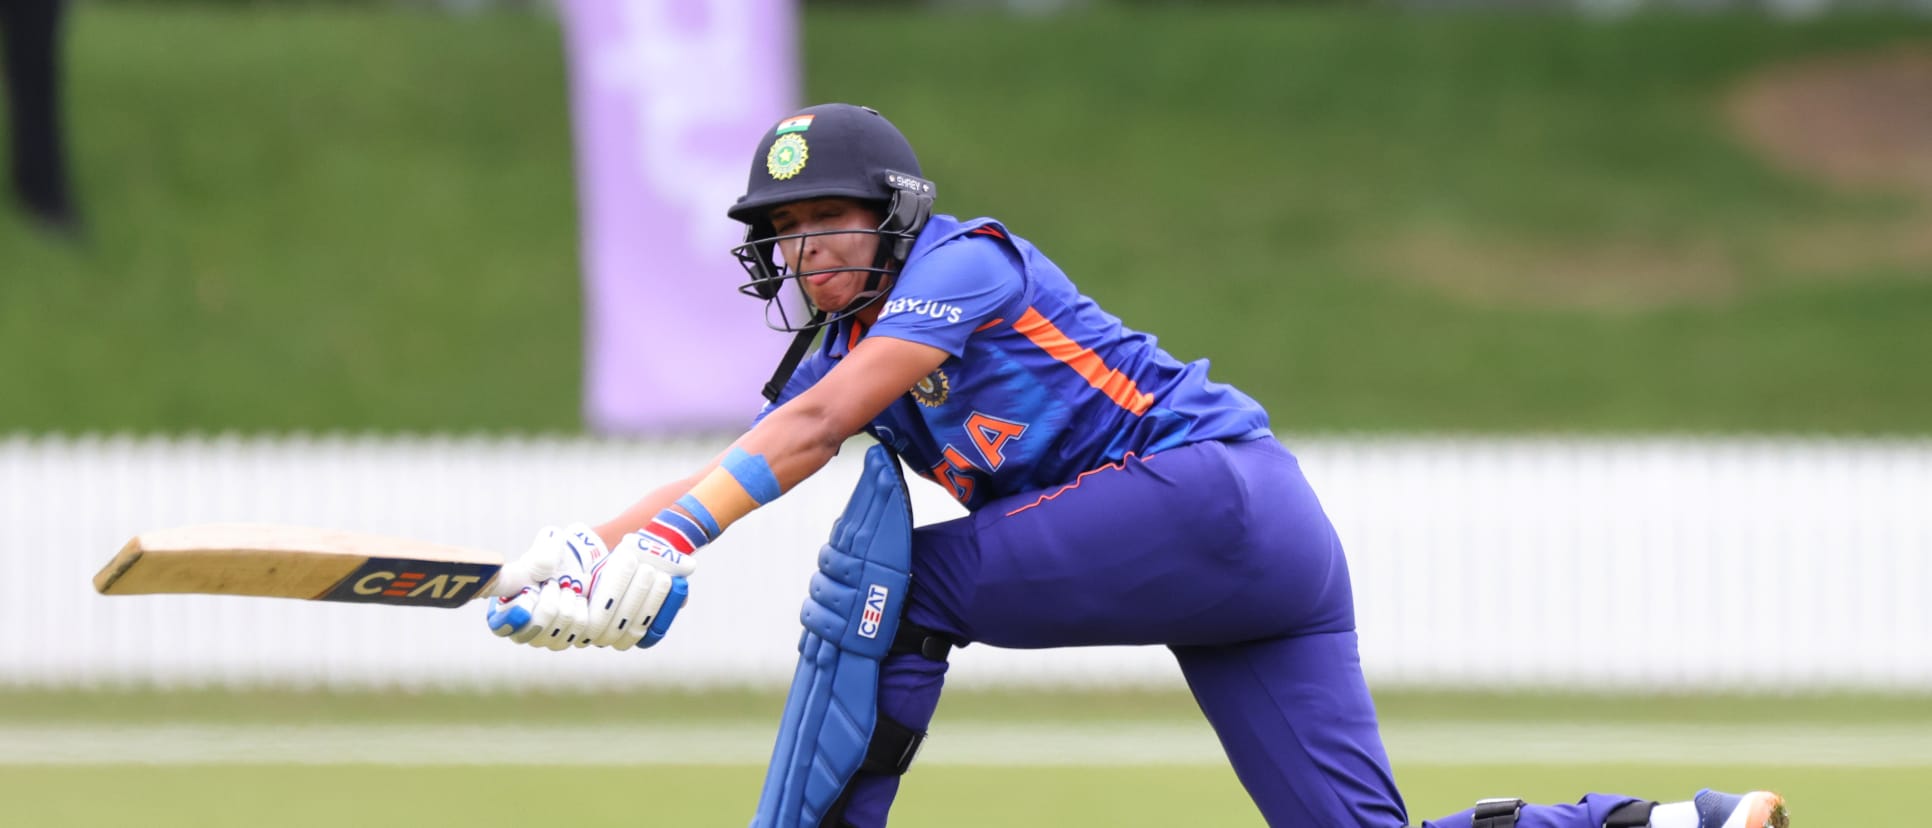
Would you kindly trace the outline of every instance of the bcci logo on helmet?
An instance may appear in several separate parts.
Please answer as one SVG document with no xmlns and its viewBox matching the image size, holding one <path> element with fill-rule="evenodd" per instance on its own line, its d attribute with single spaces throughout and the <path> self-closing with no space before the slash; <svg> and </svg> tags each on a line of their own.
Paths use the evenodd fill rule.
<svg viewBox="0 0 1932 828">
<path fill-rule="evenodd" d="M 809 154 L 807 142 L 800 134 L 788 133 L 778 136 L 767 153 L 766 164 L 767 171 L 774 179 L 785 180 L 794 177 L 805 167 Z"/>
</svg>

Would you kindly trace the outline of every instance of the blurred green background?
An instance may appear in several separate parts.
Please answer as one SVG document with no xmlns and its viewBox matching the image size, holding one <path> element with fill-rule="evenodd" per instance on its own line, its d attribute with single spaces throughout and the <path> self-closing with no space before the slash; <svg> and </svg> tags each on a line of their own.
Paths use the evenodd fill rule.
<svg viewBox="0 0 1932 828">
<path fill-rule="evenodd" d="M 1565 14 L 1426 13 L 1364 7 L 1100 5 L 1072 15 L 1022 16 L 863 3 L 806 7 L 803 50 L 807 98 L 864 102 L 889 113 L 915 141 L 947 212 L 997 215 L 1052 254 L 1089 294 L 1184 358 L 1212 357 L 1217 376 L 1259 396 L 1284 431 L 1722 431 L 1923 433 L 1932 427 L 1932 180 L 1836 173 L 1833 164 L 1879 152 L 1855 139 L 1780 151 L 1780 140 L 1826 120 L 1780 104 L 1780 77 L 1870 58 L 1880 75 L 1932 53 L 1932 18 L 1833 15 L 1801 23 L 1731 13 L 1594 20 Z M 556 21 L 522 11 L 448 16 L 384 4 L 95 4 L 81 5 L 70 24 L 68 111 L 90 236 L 79 250 L 0 219 L 0 431 L 578 430 L 580 306 L 564 70 Z M 721 249 L 718 290 L 730 290 L 737 272 Z M 1887 140 L 1882 98 L 1865 131 Z"/>
<path fill-rule="evenodd" d="M 1932 52 L 1932 18 L 1845 13 L 1798 21 L 1741 13 L 1585 16 L 1259 4 L 1099 4 L 1070 15 L 1026 16 L 884 4 L 808 5 L 803 15 L 806 97 L 875 105 L 911 135 L 949 213 L 999 216 L 1056 258 L 1089 295 L 1184 358 L 1212 357 L 1216 376 L 1260 397 L 1283 432 L 1747 432 L 1926 435 L 1932 423 L 1932 175 L 1932 133 L 1913 131 L 1911 102 L 1858 91 L 1912 88 Z M 0 432 L 579 431 L 581 311 L 564 67 L 555 20 L 526 10 L 452 15 L 384 3 L 93 3 L 77 6 L 68 37 L 70 139 L 89 229 L 77 246 L 0 212 Z M 756 766 L 615 768 L 15 764 L 0 765 L 0 797 L 20 824 L 294 825 L 441 824 L 555 816 L 554 789 L 592 825 L 637 818 L 647 797 L 667 824 L 743 824 L 760 771 Z M 1808 824 L 1869 825 L 1913 812 L 1927 766 L 1790 749 L 1741 750 L 1735 762 L 1460 765 L 1394 764 L 1418 819 L 1497 794 L 1566 801 L 1589 789 L 1680 799 L 1702 786 L 1784 788 Z M 775 723 L 775 695 L 603 698 L 0 691 L 0 726 L 115 727 L 172 723 L 525 722 L 664 714 Z M 924 768 L 908 782 L 903 824 L 1258 825 L 1225 767 Z M 1380 696 L 1392 734 L 1417 721 L 1722 724 L 1932 727 L 1924 698 L 1778 699 L 1762 699 Z M 950 694 L 939 723 L 1090 716 L 1203 723 L 1185 696 L 984 697 Z M 718 290 L 730 290 L 737 271 L 719 250 Z"/>
</svg>

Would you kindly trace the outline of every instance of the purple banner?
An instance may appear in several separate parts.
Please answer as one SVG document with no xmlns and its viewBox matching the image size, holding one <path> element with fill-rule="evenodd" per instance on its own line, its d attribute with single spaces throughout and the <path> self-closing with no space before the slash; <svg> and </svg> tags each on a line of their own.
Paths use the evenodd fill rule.
<svg viewBox="0 0 1932 828">
<path fill-rule="evenodd" d="M 560 9 L 569 57 L 585 294 L 585 416 L 590 429 L 605 433 L 715 431 L 743 427 L 762 403 L 759 393 L 789 339 L 764 327 L 761 306 L 733 289 L 745 276 L 728 251 L 742 239 L 742 226 L 725 218 L 725 209 L 741 194 L 761 132 L 796 107 L 793 0 L 562 0 Z"/>
</svg>

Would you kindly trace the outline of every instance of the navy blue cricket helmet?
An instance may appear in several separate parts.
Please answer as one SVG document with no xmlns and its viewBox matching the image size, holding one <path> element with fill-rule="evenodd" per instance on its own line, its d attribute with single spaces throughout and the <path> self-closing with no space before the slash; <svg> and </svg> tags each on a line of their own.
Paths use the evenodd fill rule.
<svg viewBox="0 0 1932 828">
<path fill-rule="evenodd" d="M 767 301 L 767 324 L 780 331 L 810 330 L 850 316 L 884 296 L 884 278 L 906 262 L 915 239 L 930 217 L 936 190 L 933 183 L 923 178 L 915 152 L 903 134 L 875 109 L 843 103 L 831 103 L 808 107 L 778 122 L 761 141 L 753 158 L 745 192 L 727 212 L 731 218 L 747 225 L 746 241 L 731 251 L 751 277 L 739 291 Z M 797 271 L 792 263 L 775 261 L 779 243 L 827 232 L 776 235 L 767 215 L 772 208 L 792 202 L 825 197 L 848 197 L 876 204 L 885 218 L 875 230 L 829 232 L 874 234 L 880 237 L 878 257 L 868 269 L 868 288 L 844 308 L 810 308 L 809 319 L 796 319 L 778 299 L 785 282 L 828 271 Z"/>
</svg>

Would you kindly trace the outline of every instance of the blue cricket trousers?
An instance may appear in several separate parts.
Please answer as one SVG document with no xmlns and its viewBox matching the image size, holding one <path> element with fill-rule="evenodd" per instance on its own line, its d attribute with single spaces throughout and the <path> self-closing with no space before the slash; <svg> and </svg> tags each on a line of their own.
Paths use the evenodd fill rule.
<svg viewBox="0 0 1932 828">
<path fill-rule="evenodd" d="M 1099 645 L 1164 645 L 1171 648 L 1195 697 L 1218 735 L 1241 781 L 1271 826 L 1404 826 L 1408 820 L 1384 750 L 1359 660 L 1347 566 L 1337 536 L 1292 455 L 1271 438 L 1232 443 L 1205 442 L 1105 467 L 1061 488 L 993 501 L 969 516 L 915 531 L 909 619 L 961 640 L 1015 649 Z M 881 711 L 915 730 L 927 729 L 941 692 L 947 664 L 902 653 L 887 659 L 881 681 Z M 898 778 L 862 775 L 852 782 L 845 818 L 859 828 L 884 825 Z"/>
</svg>

